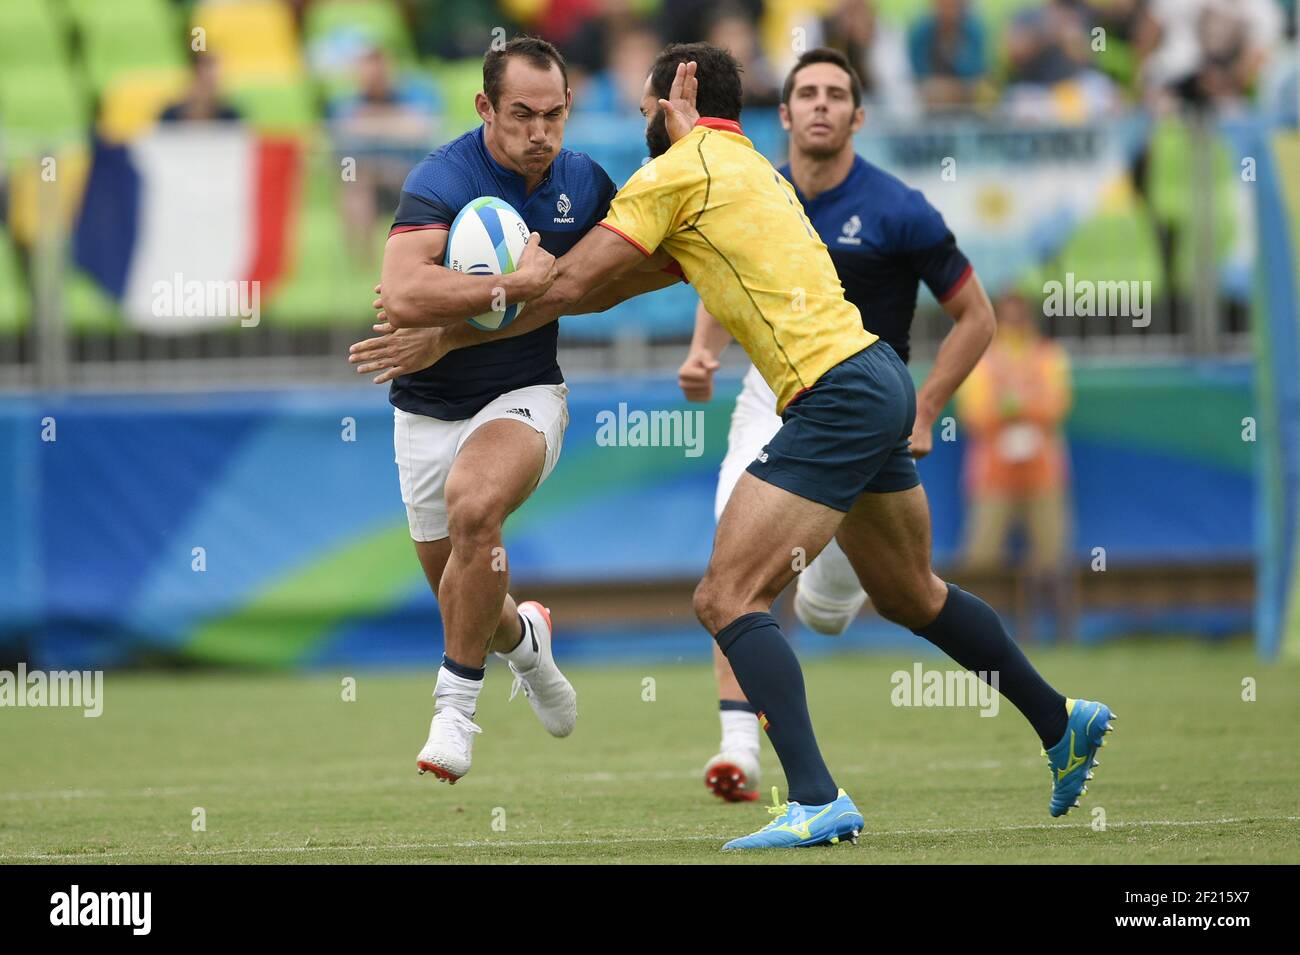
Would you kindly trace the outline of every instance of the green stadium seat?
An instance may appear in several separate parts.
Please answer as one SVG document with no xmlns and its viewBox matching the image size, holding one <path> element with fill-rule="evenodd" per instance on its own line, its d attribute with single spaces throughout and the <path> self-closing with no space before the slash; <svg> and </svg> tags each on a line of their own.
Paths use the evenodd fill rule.
<svg viewBox="0 0 1300 955">
<path fill-rule="evenodd" d="M 30 302 L 25 281 L 20 271 L 16 250 L 8 233 L 0 226 L 0 334 L 11 334 L 23 330 L 30 322 Z"/>
<path fill-rule="evenodd" d="M 403 63 L 414 62 L 415 56 L 409 30 L 397 5 L 389 0 L 319 0 L 308 8 L 304 28 L 305 39 L 309 45 L 322 41 L 331 34 L 346 32 L 358 34 L 387 50 L 394 58 Z"/>
<path fill-rule="evenodd" d="M 0 79 L 0 126 L 4 131 L 4 147 L 10 155 L 30 154 L 34 150 L 46 150 L 64 142 L 82 137 L 89 122 L 88 110 L 84 95 L 70 73 L 58 65 L 41 72 L 27 71 L 8 75 Z"/>
<path fill-rule="evenodd" d="M 99 0 L 62 0 L 73 21 L 78 23 L 91 18 L 109 16 L 112 11 L 120 11 L 127 16 L 140 16 L 144 8 L 155 9 L 158 0 L 118 0 L 111 4 L 106 4 Z"/>
<path fill-rule="evenodd" d="M 1127 276 L 1140 276 L 1152 280 L 1152 295 L 1158 299 L 1164 294 L 1156 235 L 1150 216 L 1141 204 L 1135 203 L 1130 209 L 1100 213 L 1082 225 L 1073 235 L 1057 259 L 1050 276 L 1044 273 L 1035 284 L 1039 295 L 1047 278 L 1059 278 L 1066 273 L 1073 273 L 1077 279 L 1100 283 L 1114 281 Z"/>
<path fill-rule="evenodd" d="M 378 278 L 357 266 L 349 255 L 338 201 L 339 169 L 332 151 L 317 148 L 309 155 L 304 173 L 303 196 L 293 251 L 292 271 L 266 304 L 268 322 L 281 327 L 321 327 L 338 323 L 366 329 L 371 297 L 369 291 Z M 381 245 L 390 220 L 382 216 L 376 234 L 377 249 Z"/>
<path fill-rule="evenodd" d="M 1196 284 L 1196 262 L 1191 230 L 1196 205 L 1205 201 L 1204 190 L 1193 187 L 1192 153 L 1198 148 L 1187 125 L 1179 119 L 1165 119 L 1153 131 L 1149 142 L 1148 199 L 1156 222 L 1174 231 L 1180 238 L 1173 263 L 1175 283 L 1180 292 L 1187 294 Z M 1220 260 L 1232 246 L 1238 229 L 1236 194 L 1239 182 L 1226 146 L 1216 138 L 1213 143 L 1212 172 L 1214 184 L 1212 213 L 1216 255 Z"/>
<path fill-rule="evenodd" d="M 126 327 L 121 317 L 119 305 L 88 275 L 75 267 L 71 267 L 66 274 L 63 287 L 63 305 L 67 328 L 74 332 L 124 332 Z"/>
<path fill-rule="evenodd" d="M 230 85 L 226 87 L 226 95 L 245 120 L 259 130 L 272 133 L 301 132 L 313 125 L 320 116 L 311 86 L 304 80 L 268 84 Z"/>
<path fill-rule="evenodd" d="M 36 70 L 41 71 L 48 70 L 51 65 L 66 63 L 66 49 L 60 23 L 46 0 L 0 0 L 0 76 Z"/>
<path fill-rule="evenodd" d="M 77 0 L 71 9 L 73 21 L 80 33 L 88 76 L 94 90 L 101 91 L 120 73 L 133 70 L 182 66 L 188 52 L 188 36 L 180 29 L 175 8 L 164 0 L 115 0 L 111 3 L 93 3 Z"/>
<path fill-rule="evenodd" d="M 462 133 L 479 125 L 480 120 L 474 106 L 474 95 L 482 89 L 482 62 L 476 59 L 445 61 L 432 59 L 427 62 L 427 69 L 433 77 L 442 96 L 444 109 L 443 139 L 449 140 Z"/>
</svg>

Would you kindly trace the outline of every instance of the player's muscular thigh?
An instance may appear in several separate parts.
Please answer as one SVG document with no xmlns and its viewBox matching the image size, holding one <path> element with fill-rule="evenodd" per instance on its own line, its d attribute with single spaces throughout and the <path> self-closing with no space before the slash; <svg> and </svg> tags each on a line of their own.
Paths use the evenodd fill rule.
<svg viewBox="0 0 1300 955">
<path fill-rule="evenodd" d="M 706 628 L 715 633 L 743 613 L 766 610 L 800 570 L 813 560 L 833 534 L 843 516 L 836 510 L 800 497 L 745 473 L 740 479 L 721 517 L 709 566 L 695 594 L 695 611 Z"/>
<path fill-rule="evenodd" d="M 500 419 L 489 422 L 478 429 L 465 441 L 448 475 L 446 494 L 450 534 L 453 542 L 496 538 L 506 517 L 526 500 L 538 483 L 545 460 L 546 446 L 544 436 L 528 426 L 516 421 Z"/>
<path fill-rule="evenodd" d="M 947 596 L 946 585 L 932 572 L 930 520 L 924 488 L 919 485 L 906 491 L 890 493 L 864 493 L 859 497 L 841 525 L 836 537 L 877 611 L 887 619 L 911 628 L 922 627 L 934 620 Z"/>
</svg>

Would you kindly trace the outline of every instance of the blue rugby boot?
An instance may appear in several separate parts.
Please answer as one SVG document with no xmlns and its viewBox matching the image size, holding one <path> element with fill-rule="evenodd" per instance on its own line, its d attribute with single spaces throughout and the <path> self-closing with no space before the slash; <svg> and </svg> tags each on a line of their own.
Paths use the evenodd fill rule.
<svg viewBox="0 0 1300 955">
<path fill-rule="evenodd" d="M 1079 805 L 1079 798 L 1087 792 L 1086 782 L 1093 778 L 1093 768 L 1101 764 L 1095 759 L 1099 748 L 1104 745 L 1104 736 L 1113 730 L 1113 721 L 1118 718 L 1104 703 L 1066 698 L 1068 719 L 1066 732 L 1060 741 L 1049 750 L 1042 751 L 1047 758 L 1052 779 L 1052 791 L 1049 807 L 1050 814 L 1054 817 L 1065 815 L 1072 808 Z"/>
<path fill-rule="evenodd" d="M 776 786 L 772 789 L 773 805 L 767 809 L 775 818 L 766 826 L 752 834 L 729 841 L 722 848 L 728 850 L 799 847 L 823 844 L 836 844 L 844 840 L 856 843 L 865 820 L 849 796 L 841 788 L 835 801 L 821 806 L 804 806 L 797 802 L 780 803 Z"/>
</svg>

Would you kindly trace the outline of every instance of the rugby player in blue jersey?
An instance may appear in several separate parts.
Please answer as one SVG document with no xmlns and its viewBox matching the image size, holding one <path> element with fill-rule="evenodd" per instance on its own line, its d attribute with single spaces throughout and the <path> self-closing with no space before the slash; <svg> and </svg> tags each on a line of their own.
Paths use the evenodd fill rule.
<svg viewBox="0 0 1300 955">
<path fill-rule="evenodd" d="M 529 332 L 450 352 L 422 370 L 391 377 L 396 461 L 412 539 L 425 576 L 437 596 L 444 626 L 445 653 L 434 690 L 435 710 L 426 744 L 417 757 L 418 770 L 453 783 L 470 770 L 476 705 L 489 649 L 507 661 L 514 677 L 511 698 L 522 688 L 545 729 L 557 738 L 569 735 L 577 719 L 576 692 L 553 661 L 550 611 L 534 601 L 517 604 L 508 592 L 508 567 L 501 526 L 555 468 L 568 419 L 565 383 L 557 361 L 558 325 L 553 322 Z M 555 261 L 606 216 L 615 186 L 602 168 L 586 155 L 561 148 L 571 101 L 564 59 L 553 45 L 533 37 L 519 37 L 484 56 L 483 88 L 475 103 L 483 124 L 428 155 L 408 174 L 384 254 L 380 291 L 386 316 L 446 326 L 543 295 L 555 277 Z M 450 225 L 464 205 L 486 195 L 510 202 L 533 233 L 516 271 L 503 276 L 468 275 L 442 266 Z M 593 309 L 679 281 L 678 276 L 645 268 L 593 294 Z"/>
</svg>

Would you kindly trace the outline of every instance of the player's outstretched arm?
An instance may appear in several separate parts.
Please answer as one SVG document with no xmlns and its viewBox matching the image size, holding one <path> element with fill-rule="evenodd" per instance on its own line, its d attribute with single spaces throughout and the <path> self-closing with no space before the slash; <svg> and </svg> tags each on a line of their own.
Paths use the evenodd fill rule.
<svg viewBox="0 0 1300 955">
<path fill-rule="evenodd" d="M 597 227 L 589 230 L 571 250 L 556 261 L 556 277 L 545 294 L 533 300 L 515 321 L 505 328 L 494 332 L 485 332 L 463 324 L 448 330 L 448 350 L 528 333 L 566 314 L 600 311 L 636 295 L 664 287 L 678 280 L 665 272 L 644 271 L 640 267 L 654 256 L 606 228 Z"/>
<path fill-rule="evenodd" d="M 383 306 L 389 323 L 396 327 L 412 327 L 450 325 L 507 305 L 537 298 L 548 289 L 555 276 L 555 259 L 538 245 L 539 236 L 532 234 L 516 271 L 502 276 L 468 275 L 443 267 L 448 232 L 440 229 L 427 229 L 393 234 L 385 247 L 381 282 Z"/>
<path fill-rule="evenodd" d="M 914 456 L 919 458 L 929 453 L 933 446 L 933 427 L 943 408 L 982 357 L 996 330 L 996 321 L 992 305 L 977 275 L 972 274 L 958 293 L 943 304 L 944 309 L 954 319 L 954 326 L 942 342 L 934 364 L 917 395 L 917 414 L 911 438 L 911 449 Z"/>
<path fill-rule="evenodd" d="M 649 271 L 636 269 L 592 290 L 566 314 L 591 314 L 605 311 L 631 298 L 679 283 L 678 275 L 661 269 Z"/>
<path fill-rule="evenodd" d="M 558 278 L 547 293 L 529 303 L 517 319 L 505 328 L 490 333 L 463 322 L 430 327 L 434 323 L 416 321 L 398 328 L 388 318 L 386 303 L 388 298 L 381 286 L 376 289 L 382 296 L 373 303 L 378 310 L 373 328 L 379 335 L 351 345 L 349 359 L 359 374 L 374 374 L 377 385 L 429 367 L 450 351 L 531 332 L 566 314 L 601 311 L 628 298 L 677 283 L 677 276 L 664 271 L 645 271 L 643 266 L 661 264 L 653 257 L 648 257 L 624 239 L 605 229 L 595 227 L 558 264 L 559 277 L 571 269 L 568 279 L 557 291 Z M 591 268 L 583 274 L 577 274 L 580 262 L 591 262 Z M 595 285 L 603 274 L 605 281 Z M 596 241 L 588 242 L 597 232 Z"/>
</svg>

